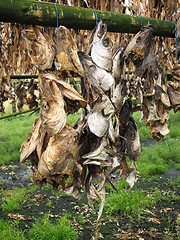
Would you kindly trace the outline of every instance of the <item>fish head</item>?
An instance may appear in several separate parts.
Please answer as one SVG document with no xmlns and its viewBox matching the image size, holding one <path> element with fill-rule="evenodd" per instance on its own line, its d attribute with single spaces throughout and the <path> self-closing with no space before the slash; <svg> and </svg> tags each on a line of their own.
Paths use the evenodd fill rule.
<svg viewBox="0 0 180 240">
<path fill-rule="evenodd" d="M 126 62 L 134 61 L 132 62 L 136 65 L 138 65 L 140 63 L 149 52 L 150 48 L 154 42 L 153 33 L 153 29 L 152 25 L 148 25 L 144 27 L 139 31 L 128 45 L 124 53 L 124 58 Z"/>
<path fill-rule="evenodd" d="M 105 36 L 107 32 L 107 25 L 101 21 L 100 21 L 98 25 L 96 30 L 94 38 L 95 37 L 96 38 L 103 39 Z"/>
<path fill-rule="evenodd" d="M 87 55 L 83 52 L 79 51 L 78 54 L 80 60 L 86 73 L 89 72 L 91 74 L 95 72 L 96 71 L 96 67 L 95 64 L 93 64 L 91 57 Z"/>
</svg>

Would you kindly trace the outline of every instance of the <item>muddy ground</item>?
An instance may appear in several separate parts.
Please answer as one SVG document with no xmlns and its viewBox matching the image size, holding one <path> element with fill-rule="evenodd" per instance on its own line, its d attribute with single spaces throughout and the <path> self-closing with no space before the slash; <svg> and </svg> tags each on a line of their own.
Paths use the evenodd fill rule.
<svg viewBox="0 0 180 240">
<path fill-rule="evenodd" d="M 172 193 L 180 194 L 180 189 L 178 184 L 168 184 L 174 180 L 179 176 L 180 172 L 172 168 L 166 173 L 160 176 L 158 180 L 148 181 L 147 179 L 139 178 L 138 182 L 135 184 L 134 188 L 145 190 L 147 192 L 152 190 L 152 188 L 157 188 L 164 194 L 169 194 L 169 198 L 160 202 L 156 205 L 148 209 L 143 209 L 141 216 L 125 216 L 121 214 L 112 216 L 108 216 L 104 210 L 102 220 L 97 224 L 96 220 L 97 216 L 98 204 L 94 210 L 92 210 L 88 207 L 86 195 L 83 191 L 81 200 L 77 200 L 69 196 L 62 197 L 57 195 L 56 192 L 48 188 L 38 189 L 33 198 L 19 211 L 13 213 L 13 214 L 17 213 L 26 217 L 28 219 L 20 221 L 20 225 L 23 230 L 30 229 L 34 218 L 37 218 L 41 216 L 45 213 L 49 213 L 53 221 L 62 214 L 69 212 L 76 218 L 72 218 L 72 222 L 79 234 L 79 239 L 93 240 L 100 239 L 108 240 L 113 239 L 136 239 L 141 240 L 160 239 L 164 240 L 169 239 L 177 240 L 180 239 L 178 235 L 180 228 L 180 202 L 172 199 Z M 1 184 L 0 188 L 7 189 L 14 187 L 26 186 L 31 183 L 29 175 L 30 175 L 30 167 L 27 166 L 24 168 L 17 163 L 17 165 L 11 164 L 13 165 L 0 166 L 0 172 Z M 7 213 L 4 213 L 0 208 L 0 218 L 2 219 L 9 220 L 10 218 Z"/>
</svg>

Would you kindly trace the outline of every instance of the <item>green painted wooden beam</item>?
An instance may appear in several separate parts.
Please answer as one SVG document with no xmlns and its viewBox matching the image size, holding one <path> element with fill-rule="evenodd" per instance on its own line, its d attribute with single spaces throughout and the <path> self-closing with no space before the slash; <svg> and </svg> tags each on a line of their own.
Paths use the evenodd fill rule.
<svg viewBox="0 0 180 240">
<path fill-rule="evenodd" d="M 16 22 L 22 24 L 28 24 L 46 26 L 56 27 L 57 20 L 56 13 L 56 9 L 54 4 L 52 3 L 43 2 L 27 0 L 0 0 L 0 22 Z M 96 19 L 94 11 L 90 9 L 78 7 L 74 7 L 58 4 L 56 4 L 58 11 L 58 15 L 59 25 L 63 25 L 67 27 L 67 28 L 92 30 L 95 26 L 95 19 Z M 97 20 L 100 21 L 101 20 L 107 24 L 109 32 L 130 33 L 137 33 L 140 29 L 142 25 L 141 21 L 138 16 L 117 13 L 105 11 L 96 10 L 97 16 Z M 144 25 L 152 24 L 154 29 L 154 35 L 159 36 L 174 38 L 175 36 L 175 24 L 173 22 L 144 17 L 141 17 L 142 21 Z"/>
</svg>

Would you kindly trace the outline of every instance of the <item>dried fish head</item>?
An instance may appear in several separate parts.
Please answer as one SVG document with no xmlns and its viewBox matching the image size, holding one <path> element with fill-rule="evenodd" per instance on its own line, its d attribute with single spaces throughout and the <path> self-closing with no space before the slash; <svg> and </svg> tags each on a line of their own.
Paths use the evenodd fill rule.
<svg viewBox="0 0 180 240">
<path fill-rule="evenodd" d="M 81 166 L 77 163 L 78 144 L 76 139 L 77 135 L 77 133 L 68 122 L 63 129 L 63 130 L 50 138 L 46 149 L 43 153 L 38 164 L 38 169 L 39 173 L 44 177 L 42 178 L 49 178 L 54 180 L 58 185 L 62 185 L 63 189 L 67 190 L 69 186 L 73 186 L 70 184 L 65 185 L 65 181 L 70 175 L 73 179 L 74 178 L 74 174 L 80 174 L 82 170 Z"/>
<path fill-rule="evenodd" d="M 128 45 L 123 55 L 125 60 L 129 62 L 131 60 L 136 65 L 140 65 L 142 62 L 145 56 L 146 55 L 148 54 L 150 46 L 154 43 L 153 33 L 153 29 L 152 25 L 148 25 L 144 27 L 134 36 L 134 37 Z"/>
<path fill-rule="evenodd" d="M 52 68 L 52 66 L 55 56 L 56 48 L 55 44 L 51 38 L 44 32 L 42 34 L 41 28 L 36 26 L 37 27 L 30 27 L 29 29 L 25 29 L 22 31 L 22 35 L 24 38 L 27 46 L 28 52 L 28 54 L 32 61 L 35 66 L 40 70 L 44 71 L 44 70 Z"/>
<path fill-rule="evenodd" d="M 86 76 L 89 77 L 90 80 L 95 89 L 102 94 L 104 91 L 108 91 L 110 89 L 114 82 L 114 79 L 111 74 L 104 70 L 105 69 L 100 68 L 94 64 L 90 56 L 86 55 L 82 52 L 78 52 L 78 55 L 83 66 Z"/>
<path fill-rule="evenodd" d="M 56 57 L 58 64 L 58 69 L 61 73 L 63 71 L 67 72 L 71 71 L 80 75 L 80 76 L 84 76 L 84 71 L 78 56 L 77 53 L 78 49 L 76 44 L 70 32 L 66 27 L 62 26 L 60 26 L 57 31 L 57 53 Z"/>
<path fill-rule="evenodd" d="M 59 132 L 63 129 L 66 124 L 66 114 L 64 108 L 64 101 L 61 92 L 54 80 L 48 80 L 44 78 L 40 74 L 39 79 L 39 84 L 41 92 L 42 97 L 41 101 L 40 116 L 43 123 L 45 127 L 49 134 L 53 135 Z"/>
<path fill-rule="evenodd" d="M 90 54 L 93 61 L 97 66 L 104 69 L 108 71 L 111 71 L 112 65 L 112 46 L 109 38 L 107 36 L 105 39 L 105 36 L 107 32 L 107 25 L 100 21 L 98 24 L 98 25 L 94 34 Z"/>
<path fill-rule="evenodd" d="M 131 161 L 137 161 L 139 158 L 141 154 L 141 150 L 139 134 L 137 128 L 135 121 L 132 117 L 129 120 L 128 124 L 126 128 L 124 136 L 125 152 L 129 157 Z"/>
<path fill-rule="evenodd" d="M 100 104 L 97 104 L 89 115 L 87 119 L 87 123 L 89 127 L 90 131 L 98 137 L 102 137 L 107 133 L 109 125 L 109 118 L 104 116 L 102 110 L 103 110 L 105 106 L 105 102 L 101 102 Z"/>
</svg>

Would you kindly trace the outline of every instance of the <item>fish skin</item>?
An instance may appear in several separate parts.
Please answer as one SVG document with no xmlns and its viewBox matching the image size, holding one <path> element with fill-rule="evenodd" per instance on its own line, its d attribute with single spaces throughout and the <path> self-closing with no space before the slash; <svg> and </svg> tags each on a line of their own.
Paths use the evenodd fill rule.
<svg viewBox="0 0 180 240">
<path fill-rule="evenodd" d="M 35 119 L 35 120 L 31 129 L 26 140 L 22 143 L 20 151 L 21 152 L 20 161 L 21 164 L 30 156 L 32 152 L 34 152 L 38 144 L 39 138 L 39 130 L 42 124 L 41 119 L 39 118 Z"/>
<path fill-rule="evenodd" d="M 111 71 L 112 65 L 112 58 L 113 54 L 112 51 L 112 47 L 110 39 L 107 36 L 106 38 L 107 30 L 107 25 L 101 21 L 98 24 L 98 25 L 94 34 L 90 52 L 90 55 L 93 61 L 97 66 L 106 70 L 107 71 Z"/>
<path fill-rule="evenodd" d="M 59 68 L 60 72 L 64 71 L 66 72 L 73 71 L 73 72 L 78 74 L 83 77 L 84 75 L 84 71 L 78 56 L 77 54 L 78 50 L 77 46 L 69 30 L 64 26 L 59 26 L 59 28 L 57 30 L 57 49 L 56 58 Z"/>
<path fill-rule="evenodd" d="M 121 78 L 121 71 L 122 73 L 121 65 L 121 61 L 122 53 L 121 48 L 117 50 L 114 54 L 112 58 L 113 63 L 112 66 L 112 75 L 116 81 L 117 82 L 119 82 Z"/>
<path fill-rule="evenodd" d="M 33 63 L 38 69 L 43 71 L 47 69 L 51 69 L 52 67 L 56 52 L 56 47 L 54 42 L 44 31 L 42 34 L 41 29 L 41 27 L 37 26 L 33 27 L 28 28 L 30 29 L 25 29 L 22 31 L 22 35 L 25 40 L 28 51 L 28 54 Z"/>
<path fill-rule="evenodd" d="M 45 177 L 51 175 L 58 174 L 63 176 L 65 174 L 69 175 L 73 177 L 73 173 L 77 168 L 77 162 L 76 162 L 78 150 L 78 144 L 76 140 L 77 133 L 68 122 L 65 127 L 64 127 L 62 131 L 50 137 L 47 148 L 46 149 L 43 153 L 38 164 L 38 169 L 41 175 Z"/>
<path fill-rule="evenodd" d="M 43 78 L 41 74 L 38 79 L 39 79 L 39 85 L 41 92 L 42 99 L 41 100 L 40 116 L 43 124 L 50 135 L 53 135 L 59 132 L 65 127 L 66 123 L 66 114 L 64 108 L 64 101 L 60 90 L 56 84 L 53 80 L 48 80 L 44 78 Z"/>
<path fill-rule="evenodd" d="M 83 66 L 86 76 L 91 80 L 92 84 L 97 91 L 102 94 L 107 91 L 113 86 L 114 80 L 114 79 L 111 74 L 104 70 L 105 69 L 100 68 L 94 64 L 90 56 L 86 55 L 82 52 L 78 52 L 78 55 Z"/>
</svg>

